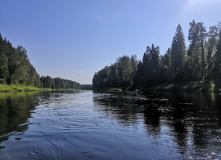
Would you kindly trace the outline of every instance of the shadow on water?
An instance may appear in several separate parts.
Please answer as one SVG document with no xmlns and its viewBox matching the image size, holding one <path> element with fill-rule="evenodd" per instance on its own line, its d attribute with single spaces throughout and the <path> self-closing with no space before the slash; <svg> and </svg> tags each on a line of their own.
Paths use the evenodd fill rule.
<svg viewBox="0 0 221 160">
<path fill-rule="evenodd" d="M 213 146 L 217 146 L 210 143 L 214 144 L 214 140 L 220 143 L 220 139 L 221 137 L 216 135 L 220 135 L 221 119 L 221 111 L 220 109 L 221 95 L 212 93 L 210 94 L 181 94 L 177 93 L 175 94 L 167 94 L 166 96 L 170 99 L 172 107 L 172 113 L 173 121 L 174 131 L 176 134 L 183 135 L 176 141 L 182 141 L 184 138 L 187 144 L 187 136 L 192 137 L 193 144 L 196 148 L 202 149 L 207 148 Z M 177 138 L 180 136 L 176 136 Z"/>
<path fill-rule="evenodd" d="M 119 94 L 107 94 L 94 97 L 94 102 L 98 107 L 98 111 L 104 112 L 106 114 L 110 114 L 116 118 L 120 124 L 132 125 L 138 122 L 140 118 L 142 118 L 146 129 L 147 136 L 161 136 L 165 133 L 176 145 L 177 152 L 183 155 L 191 154 L 197 156 L 197 158 L 201 157 L 205 157 L 205 154 L 218 153 L 208 158 L 214 158 L 220 154 L 219 148 L 221 145 L 221 95 L 213 93 L 207 94 L 181 93 L 160 93 L 143 96 L 131 94 L 133 95 L 122 94 L 118 93 Z M 165 126 L 167 129 L 164 131 Z"/>
<path fill-rule="evenodd" d="M 94 106 L 97 106 L 97 110 L 102 112 L 107 116 L 113 116 L 115 120 L 116 119 L 117 119 L 119 123 L 125 125 L 130 125 L 132 122 L 132 124 L 137 123 L 138 118 L 139 120 L 140 113 L 143 113 L 143 108 L 139 107 L 137 107 L 145 101 L 140 98 L 137 98 L 133 96 L 121 94 L 100 94 L 102 95 L 95 96 L 94 99 Z"/>
<path fill-rule="evenodd" d="M 1 145 L 4 141 L 6 141 L 12 136 L 18 136 L 23 134 L 27 130 L 30 123 L 28 118 L 31 118 L 31 115 L 34 111 L 36 106 L 40 104 L 46 106 L 51 104 L 49 103 L 56 103 L 57 98 L 61 96 L 61 94 L 67 94 L 78 93 L 79 91 L 64 90 L 66 91 L 59 90 L 55 90 L 57 91 L 39 92 L 33 92 L 5 93 L 0 93 L 0 149 L 2 149 L 6 147 Z M 20 140 L 22 138 L 16 138 L 16 140 Z"/>
<path fill-rule="evenodd" d="M 2 142 L 8 140 L 10 136 L 14 134 L 18 134 L 20 135 L 24 133 L 28 128 L 28 118 L 30 118 L 31 114 L 30 110 L 31 111 L 33 111 L 38 104 L 38 100 L 36 97 L 40 94 L 38 93 L 32 92 L 34 93 L 0 93 L 0 148 L 1 149 L 5 147 L 1 145 Z M 18 140 L 20 139 L 15 139 Z"/>
</svg>

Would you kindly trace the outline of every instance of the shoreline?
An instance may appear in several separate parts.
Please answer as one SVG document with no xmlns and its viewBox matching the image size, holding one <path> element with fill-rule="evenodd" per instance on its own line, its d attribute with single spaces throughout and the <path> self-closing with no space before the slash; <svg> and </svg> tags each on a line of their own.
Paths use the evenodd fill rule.
<svg viewBox="0 0 221 160">
<path fill-rule="evenodd" d="M 164 83 L 152 86 L 152 87 L 144 87 L 133 86 L 130 88 L 126 90 L 124 90 L 120 88 L 106 88 L 94 89 L 94 91 L 114 92 L 122 92 L 129 91 L 143 93 L 145 94 L 151 92 L 183 92 L 202 93 L 221 93 L 221 89 L 216 87 L 214 82 L 203 82 L 199 81 L 201 82 L 190 82 L 174 84 L 175 83 Z"/>
<path fill-rule="evenodd" d="M 41 91 L 41 88 L 38 88 L 30 86 L 15 85 L 12 85 L 0 84 L 0 93 L 11 92 L 22 92 L 37 91 Z"/>
<path fill-rule="evenodd" d="M 188 82 L 184 83 L 180 83 L 176 84 L 169 83 L 165 83 L 153 86 L 149 88 L 144 89 L 144 93 L 145 91 L 150 92 L 183 92 L 201 93 L 208 93 L 221 92 L 221 90 L 216 88 L 214 82 Z"/>
<path fill-rule="evenodd" d="M 41 91 L 46 91 L 61 90 L 77 90 L 75 89 L 61 89 L 63 88 L 58 89 L 44 88 L 40 88 L 29 86 L 16 85 L 12 85 L 0 84 L 0 93 L 15 92 L 26 92 Z"/>
</svg>

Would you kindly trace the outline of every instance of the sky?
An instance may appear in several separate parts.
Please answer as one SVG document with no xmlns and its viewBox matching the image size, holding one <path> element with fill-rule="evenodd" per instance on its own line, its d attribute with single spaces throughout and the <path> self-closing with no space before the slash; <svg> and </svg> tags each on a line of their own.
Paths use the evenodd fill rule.
<svg viewBox="0 0 221 160">
<path fill-rule="evenodd" d="M 164 55 L 170 46 L 178 24 L 182 26 L 187 47 L 189 43 L 187 38 L 188 36 L 189 24 L 193 19 L 197 22 L 203 22 L 208 32 L 210 26 L 216 25 L 221 19 L 221 0 L 0 0 L 0 31 L 1 35 L 11 42 L 14 47 L 23 46 L 27 51 L 29 59 L 40 76 L 44 76 L 59 77 L 72 80 L 84 84 L 91 84 L 93 75 L 101 69 L 114 63 L 118 57 L 125 55 L 129 56 L 136 54 L 140 61 L 147 46 L 155 45 L 160 47 L 161 54 Z"/>
</svg>

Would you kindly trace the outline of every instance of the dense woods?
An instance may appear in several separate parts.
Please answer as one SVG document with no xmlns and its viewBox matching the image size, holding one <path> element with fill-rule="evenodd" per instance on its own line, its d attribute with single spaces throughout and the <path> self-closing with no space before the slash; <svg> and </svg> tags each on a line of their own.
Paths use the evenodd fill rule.
<svg viewBox="0 0 221 160">
<path fill-rule="evenodd" d="M 150 87 L 162 83 L 171 83 L 198 82 L 214 82 L 217 87 L 221 86 L 221 23 L 210 27 L 207 31 L 202 22 L 197 22 L 194 20 L 188 24 L 190 25 L 188 36 L 189 46 L 187 47 L 185 43 L 185 39 L 182 28 L 180 24 L 177 26 L 175 34 L 173 38 L 171 46 L 164 55 L 161 55 L 159 46 L 152 45 L 147 47 L 145 52 L 144 52 L 142 60 L 137 60 L 136 55 L 132 55 L 131 57 L 125 55 L 117 59 L 117 60 L 114 64 L 105 67 L 96 73 L 93 78 L 93 86 L 98 89 L 105 88 L 116 88 L 127 89 L 133 87 L 139 88 L 144 87 Z"/>
<path fill-rule="evenodd" d="M 81 90 L 93 90 L 93 85 L 91 84 L 81 84 L 80 87 Z"/>
<path fill-rule="evenodd" d="M 40 78 L 41 84 L 43 88 L 61 89 L 80 89 L 80 84 L 76 82 L 70 80 L 64 79 L 58 77 L 56 78 L 52 78 L 49 76 L 41 76 Z"/>
<path fill-rule="evenodd" d="M 60 78 L 52 78 L 48 76 L 46 77 L 42 76 L 41 78 L 39 75 L 36 71 L 34 67 L 30 62 L 28 58 L 27 52 L 24 47 L 20 46 L 16 47 L 18 48 L 13 47 L 11 43 L 7 40 L 2 38 L 1 33 L 0 36 L 0 84 L 9 84 L 22 85 L 38 87 L 47 88 L 58 89 L 62 88 L 63 89 L 78 89 L 80 88 L 80 84 L 76 82 L 73 81 Z"/>
</svg>

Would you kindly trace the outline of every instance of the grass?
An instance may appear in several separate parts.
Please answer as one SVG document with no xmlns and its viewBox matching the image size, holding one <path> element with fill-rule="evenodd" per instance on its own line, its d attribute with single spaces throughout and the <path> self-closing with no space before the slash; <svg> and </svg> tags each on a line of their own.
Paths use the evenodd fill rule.
<svg viewBox="0 0 221 160">
<path fill-rule="evenodd" d="M 71 91 L 75 89 L 59 89 L 43 88 L 38 88 L 30 86 L 16 85 L 10 85 L 0 84 L 0 92 L 21 92 L 36 91 L 46 91 L 61 90 L 69 90 Z"/>
<path fill-rule="evenodd" d="M 156 85 L 150 88 L 146 88 L 145 90 L 150 91 L 171 91 L 188 92 L 217 92 L 221 90 L 216 88 L 214 82 L 204 82 L 200 81 L 198 82 L 191 82 L 175 84 L 167 83 Z"/>
<path fill-rule="evenodd" d="M 0 84 L 0 92 L 21 92 L 34 91 L 38 91 L 42 90 L 42 89 L 30 86 L 15 85 L 10 85 Z"/>
<path fill-rule="evenodd" d="M 109 91 L 122 91 L 122 89 L 118 88 L 113 88 L 109 89 Z"/>
<path fill-rule="evenodd" d="M 96 88 L 92 89 L 95 91 L 108 92 L 117 92 L 115 91 L 119 92 L 124 91 L 120 88 L 111 88 L 105 87 L 107 88 Z"/>
</svg>

